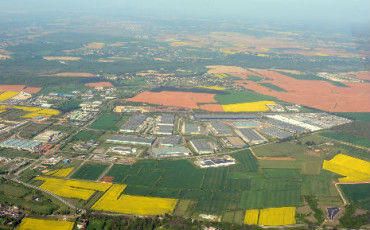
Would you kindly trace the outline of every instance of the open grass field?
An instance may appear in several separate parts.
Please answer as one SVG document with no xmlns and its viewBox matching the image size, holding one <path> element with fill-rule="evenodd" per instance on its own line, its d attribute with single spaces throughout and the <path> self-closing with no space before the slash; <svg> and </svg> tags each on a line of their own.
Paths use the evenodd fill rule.
<svg viewBox="0 0 370 230">
<path fill-rule="evenodd" d="M 229 104 L 243 103 L 261 101 L 272 101 L 276 98 L 268 96 L 267 96 L 253 92 L 254 91 L 249 91 L 245 90 L 247 91 L 228 91 L 227 93 L 223 94 L 218 94 L 214 97 L 218 103 L 222 105 Z"/>
<path fill-rule="evenodd" d="M 85 164 L 74 173 L 71 177 L 71 178 L 75 179 L 88 180 L 96 180 L 104 171 L 107 167 L 107 165 L 88 163 L 89 164 Z"/>
<path fill-rule="evenodd" d="M 101 211 L 114 212 L 126 214 L 137 215 L 162 215 L 168 213 L 168 214 L 172 213 L 176 205 L 177 201 L 176 199 L 163 198 L 155 197 L 137 196 L 127 195 L 122 195 L 126 185 L 115 184 L 93 205 L 92 209 Z"/>
<path fill-rule="evenodd" d="M 72 139 L 74 141 L 84 141 L 95 140 L 99 139 L 99 137 L 104 133 L 101 131 L 86 130 L 82 130 L 76 134 Z"/>
<path fill-rule="evenodd" d="M 36 177 L 35 180 L 40 180 L 44 183 L 39 187 L 61 197 L 79 199 L 83 200 L 87 200 L 97 191 L 101 191 L 103 192 L 110 188 L 111 184 L 107 183 L 94 182 L 79 180 L 72 180 L 55 178 L 41 177 Z"/>
<path fill-rule="evenodd" d="M 106 112 L 108 113 L 103 113 L 98 119 L 91 124 L 90 128 L 100 130 L 105 130 L 116 131 L 119 129 L 118 124 L 122 117 L 121 115 L 113 112 Z"/>
<path fill-rule="evenodd" d="M 340 187 L 344 194 L 347 199 L 355 204 L 359 207 L 367 210 L 370 211 L 370 200 L 369 196 L 370 192 L 370 186 L 369 182 L 364 184 L 341 184 Z"/>
<path fill-rule="evenodd" d="M 342 176 L 339 180 L 341 182 L 370 182 L 370 162 L 356 158 L 343 154 L 337 154 L 333 159 L 329 160 L 325 160 L 323 163 L 323 169 L 333 172 Z"/>
<path fill-rule="evenodd" d="M 47 215 L 51 213 L 56 210 L 60 209 L 64 205 L 62 205 L 49 197 L 40 192 L 37 191 L 12 182 L 0 180 L 1 185 L 0 188 L 0 204 L 8 204 L 15 205 L 23 209 L 28 212 L 35 213 L 42 215 Z M 41 198 L 37 201 L 33 198 L 36 196 Z"/>
<path fill-rule="evenodd" d="M 245 224 L 251 225 L 272 226 L 278 226 L 291 225 L 296 223 L 295 217 L 296 209 L 295 207 L 281 207 L 277 208 L 272 208 L 262 209 L 258 210 L 258 209 L 247 210 L 245 214 L 245 221 L 244 219 Z"/>
<path fill-rule="evenodd" d="M 34 229 L 41 230 L 48 230 L 52 228 L 54 230 L 72 230 L 74 226 L 74 222 L 61 220 L 45 219 L 43 219 L 31 218 L 28 217 L 23 219 L 18 229 L 21 230 L 36 230 Z"/>
</svg>

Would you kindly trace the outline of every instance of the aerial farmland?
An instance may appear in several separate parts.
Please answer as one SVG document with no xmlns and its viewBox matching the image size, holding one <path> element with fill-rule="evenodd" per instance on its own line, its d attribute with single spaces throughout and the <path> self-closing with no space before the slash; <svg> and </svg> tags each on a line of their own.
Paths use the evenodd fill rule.
<svg viewBox="0 0 370 230">
<path fill-rule="evenodd" d="M 219 1 L 208 4 L 207 9 L 216 15 L 211 16 L 202 9 L 203 2 L 199 0 L 199 18 L 195 9 L 184 15 L 178 9 L 185 10 L 189 4 L 171 8 L 172 15 L 165 14 L 166 4 L 149 3 L 139 13 L 132 3 L 126 5 L 113 1 L 103 6 L 99 3 L 84 4 L 79 0 L 74 4 L 82 6 L 70 10 L 70 1 L 56 1 L 53 9 L 48 4 L 22 13 L 11 4 L 0 3 L 0 229 L 57 229 L 64 230 L 87 229 L 309 229 L 368 229 L 370 225 L 370 80 L 368 27 L 353 19 L 350 29 L 325 23 L 329 21 L 340 22 L 338 18 L 329 18 L 335 11 L 326 13 L 325 22 L 315 24 L 309 18 L 307 28 L 290 12 L 271 2 L 269 7 L 283 14 L 269 20 L 257 19 L 253 12 L 262 5 L 255 0 L 255 10 L 250 10 L 253 4 L 234 0 L 212 9 Z M 239 6 L 244 16 L 225 15 L 229 5 Z M 358 14 L 357 7 L 347 3 L 352 16 Z M 281 23 L 277 18 L 284 18 L 297 25 Z M 262 15 L 274 15 L 265 6 Z M 20 4 L 26 0 L 14 0 Z"/>
</svg>

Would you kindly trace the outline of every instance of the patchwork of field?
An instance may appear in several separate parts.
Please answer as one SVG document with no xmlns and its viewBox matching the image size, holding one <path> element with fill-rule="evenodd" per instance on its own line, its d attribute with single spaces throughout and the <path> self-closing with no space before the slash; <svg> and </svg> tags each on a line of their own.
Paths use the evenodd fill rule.
<svg viewBox="0 0 370 230">
<path fill-rule="evenodd" d="M 343 154 L 338 154 L 332 159 L 328 161 L 326 159 L 323 163 L 323 169 L 325 169 L 345 177 L 339 178 L 339 182 L 351 183 L 360 182 L 370 182 L 370 162 L 353 157 Z"/>
<path fill-rule="evenodd" d="M 126 187 L 126 185 L 115 184 L 93 205 L 92 209 L 96 210 L 136 215 L 160 215 L 169 214 L 173 212 L 176 205 L 177 201 L 176 199 L 163 198 L 155 197 L 139 196 L 125 195 L 121 195 Z"/>
<path fill-rule="evenodd" d="M 112 184 L 108 183 L 98 182 L 85 181 L 81 180 L 73 180 L 57 178 L 44 177 L 40 176 L 35 178 L 35 180 L 43 181 L 42 185 L 39 187 L 61 197 L 78 199 L 85 200 L 90 199 L 93 194 L 97 191 L 104 192 L 110 188 Z"/>
<path fill-rule="evenodd" d="M 72 167 L 68 167 L 70 168 L 63 168 L 55 170 L 50 171 L 45 174 L 45 175 L 49 176 L 60 177 L 66 177 L 75 169 Z"/>
<path fill-rule="evenodd" d="M 247 210 L 245 214 L 245 216 L 244 223 L 249 225 L 272 226 L 280 226 L 291 225 L 296 223 L 295 217 L 296 209 L 295 207 L 280 207 L 278 208 L 272 208 L 262 209 L 258 210 L 258 209 Z"/>
<path fill-rule="evenodd" d="M 251 93 L 245 93 L 245 100 L 239 99 L 240 101 L 237 103 L 222 103 L 228 100 L 229 94 L 221 94 L 203 93 L 193 92 L 171 91 L 166 91 L 152 92 L 146 91 L 139 94 L 132 98 L 128 99 L 128 101 L 145 103 L 176 107 L 190 109 L 199 109 L 208 111 L 213 112 L 264 112 L 269 111 L 268 104 L 276 104 L 274 101 L 258 100 L 258 95 Z M 207 87 L 207 89 L 220 90 L 220 88 L 216 87 Z M 216 98 L 220 98 L 221 103 Z"/>
<path fill-rule="evenodd" d="M 49 109 L 37 107 L 23 106 L 2 105 L 1 105 L 0 106 L 0 110 L 4 110 L 13 109 L 21 110 L 24 112 L 26 112 L 27 113 L 23 115 L 22 118 L 27 118 L 44 117 L 48 117 L 55 116 L 60 114 L 60 111 L 55 109 Z"/>
<path fill-rule="evenodd" d="M 245 88 L 261 94 L 277 98 L 283 101 L 306 106 L 331 112 L 369 112 L 370 108 L 367 104 L 370 104 L 370 83 L 366 82 L 362 83 L 349 82 L 341 85 L 322 80 L 316 80 L 296 79 L 275 71 L 258 69 L 246 69 L 234 66 L 208 66 L 208 73 L 215 74 L 224 74 L 238 77 L 242 79 L 235 83 Z M 359 74 L 362 78 L 366 78 L 369 74 L 365 72 Z M 256 76 L 263 79 L 258 81 L 253 80 Z"/>
<path fill-rule="evenodd" d="M 18 229 L 21 230 L 36 230 L 34 229 L 41 230 L 48 230 L 52 228 L 54 230 L 72 230 L 74 226 L 74 222 L 61 220 L 45 219 L 40 219 L 27 217 L 22 220 L 22 221 Z"/>
<path fill-rule="evenodd" d="M 281 100 L 292 103 L 299 104 L 331 112 L 369 112 L 370 108 L 367 104 L 370 104 L 370 83 L 346 83 L 346 87 L 337 86 L 325 81 L 315 80 L 298 80 L 276 72 L 267 70 L 252 70 L 258 75 L 265 78 L 264 83 L 268 83 L 284 90 L 274 90 L 255 82 L 246 80 L 240 81 L 240 85 L 256 92 L 275 97 Z"/>
</svg>

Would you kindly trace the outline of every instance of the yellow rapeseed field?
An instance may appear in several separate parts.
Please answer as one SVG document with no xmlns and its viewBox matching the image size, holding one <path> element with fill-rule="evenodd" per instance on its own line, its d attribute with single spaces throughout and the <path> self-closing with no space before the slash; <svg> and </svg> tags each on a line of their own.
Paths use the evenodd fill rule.
<svg viewBox="0 0 370 230">
<path fill-rule="evenodd" d="M 39 177 L 34 178 L 45 182 L 39 187 L 61 197 L 80 199 L 84 200 L 88 200 L 96 191 L 100 191 L 104 192 L 110 188 L 112 184 L 110 183 L 98 182 L 94 182 L 81 180 L 63 179 L 59 178 Z"/>
<path fill-rule="evenodd" d="M 268 109 L 267 105 L 273 105 L 277 104 L 273 101 L 256 101 L 258 102 L 254 102 L 240 103 L 230 104 L 222 105 L 223 110 L 226 112 L 264 112 L 269 111 L 269 107 Z"/>
<path fill-rule="evenodd" d="M 14 97 L 19 94 L 19 92 L 13 91 L 7 91 L 3 92 L 0 92 L 0 101 L 5 101 Z"/>
<path fill-rule="evenodd" d="M 42 219 L 30 218 L 24 218 L 21 223 L 18 229 L 21 230 L 36 230 L 34 229 L 41 230 L 51 230 L 49 229 L 58 230 L 72 230 L 74 226 L 74 222 L 61 220 Z"/>
<path fill-rule="evenodd" d="M 247 210 L 245 214 L 244 223 L 247 224 L 251 225 L 270 226 L 276 226 L 291 225 L 296 223 L 295 218 L 296 208 L 294 207 L 281 207 L 277 208 L 272 208 Z"/>
<path fill-rule="evenodd" d="M 177 203 L 177 199 L 164 198 L 152 197 L 139 196 L 125 195 L 121 195 L 127 185 L 118 184 L 114 184 L 92 207 L 92 209 L 102 211 L 115 212 L 124 214 L 141 215 L 162 215 L 168 213 L 172 213 Z"/>
<path fill-rule="evenodd" d="M 15 109 L 21 110 L 27 112 L 29 112 L 21 117 L 24 118 L 32 118 L 41 116 L 48 117 L 49 117 L 61 114 L 60 113 L 60 111 L 55 109 L 48 109 L 36 107 L 28 106 L 15 106 L 5 105 L 1 105 L 0 108 L 0 110 Z"/>
<path fill-rule="evenodd" d="M 339 179 L 340 182 L 366 182 L 370 181 L 370 162 L 353 157 L 343 154 L 337 154 L 334 158 L 328 161 L 324 159 L 323 165 L 323 169 L 325 169 L 340 175 L 345 176 Z"/>
<path fill-rule="evenodd" d="M 250 225 L 256 225 L 258 224 L 259 214 L 259 210 L 257 209 L 253 209 L 251 210 L 247 210 L 245 214 L 244 223 Z"/>
<path fill-rule="evenodd" d="M 45 175 L 59 177 L 66 177 L 72 172 L 74 168 L 72 167 L 68 167 L 70 168 L 64 168 L 50 171 L 45 174 Z"/>
<path fill-rule="evenodd" d="M 200 88 L 209 89 L 223 91 L 221 90 L 225 90 L 225 87 L 219 86 L 202 86 L 198 88 Z"/>
</svg>

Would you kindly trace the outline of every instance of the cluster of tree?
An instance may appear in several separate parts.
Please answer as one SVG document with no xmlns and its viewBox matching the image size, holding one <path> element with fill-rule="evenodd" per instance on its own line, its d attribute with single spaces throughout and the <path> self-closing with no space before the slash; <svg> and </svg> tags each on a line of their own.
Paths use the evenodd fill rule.
<svg viewBox="0 0 370 230">
<path fill-rule="evenodd" d="M 357 208 L 354 204 L 350 204 L 346 206 L 344 214 L 340 219 L 340 224 L 344 227 L 346 228 L 357 229 L 364 225 L 370 224 L 370 213 L 368 210 L 366 213 L 358 215 L 355 214 Z"/>
</svg>

